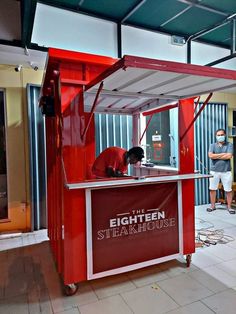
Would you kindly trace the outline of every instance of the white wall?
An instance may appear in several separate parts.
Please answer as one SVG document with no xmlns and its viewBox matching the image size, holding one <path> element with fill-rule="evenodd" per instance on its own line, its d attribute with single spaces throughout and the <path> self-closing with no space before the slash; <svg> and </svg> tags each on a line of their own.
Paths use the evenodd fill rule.
<svg viewBox="0 0 236 314">
<path fill-rule="evenodd" d="M 192 50 L 191 48 L 192 54 L 192 64 L 205 65 L 209 63 L 222 58 L 230 55 L 230 51 L 229 49 L 219 48 L 214 46 L 203 44 L 196 42 L 192 42 Z M 236 58 L 224 62 L 216 65 L 215 66 L 215 67 L 228 69 L 235 70 L 236 70 Z"/>
<path fill-rule="evenodd" d="M 234 58 L 232 59 L 216 65 L 214 67 L 225 69 L 236 70 L 236 58 Z"/>
<path fill-rule="evenodd" d="M 111 22 L 70 11 L 60 9 L 38 3 L 36 10 L 35 21 L 31 41 L 41 46 L 52 47 L 109 56 L 113 57 L 117 57 L 117 27 L 116 23 Z M 187 63 L 187 44 L 180 46 L 171 44 L 171 36 L 123 25 L 122 28 L 122 55 L 126 54 L 180 62 Z M 196 42 L 192 42 L 192 64 L 203 65 L 229 55 L 230 50 Z M 216 65 L 216 67 L 231 69 L 236 70 L 236 58 L 229 61 Z"/>
<path fill-rule="evenodd" d="M 69 11 L 64 10 L 38 3 L 36 10 L 34 26 L 32 34 L 32 42 L 42 46 L 59 48 L 76 51 L 94 53 L 101 55 L 105 55 L 113 57 L 117 57 L 117 41 L 115 40 L 116 36 L 117 28 L 115 23 L 110 22 Z"/>
<path fill-rule="evenodd" d="M 123 55 L 127 54 L 146 57 L 160 59 L 165 60 L 182 62 L 186 62 L 186 50 L 185 46 L 171 45 L 171 37 L 169 36 L 158 33 L 127 26 L 122 26 L 122 51 Z"/>
</svg>

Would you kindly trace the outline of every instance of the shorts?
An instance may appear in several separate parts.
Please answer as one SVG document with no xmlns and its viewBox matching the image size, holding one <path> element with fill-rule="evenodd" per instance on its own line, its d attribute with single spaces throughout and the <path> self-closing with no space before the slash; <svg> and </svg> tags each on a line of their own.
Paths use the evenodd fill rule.
<svg viewBox="0 0 236 314">
<path fill-rule="evenodd" d="M 228 192 L 232 191 L 232 175 L 231 171 L 224 172 L 220 172 L 210 171 L 210 174 L 214 176 L 211 178 L 209 178 L 209 184 L 210 182 L 209 189 L 212 190 L 217 190 L 218 188 L 218 187 L 220 180 L 223 186 L 224 190 L 224 191 Z"/>
</svg>

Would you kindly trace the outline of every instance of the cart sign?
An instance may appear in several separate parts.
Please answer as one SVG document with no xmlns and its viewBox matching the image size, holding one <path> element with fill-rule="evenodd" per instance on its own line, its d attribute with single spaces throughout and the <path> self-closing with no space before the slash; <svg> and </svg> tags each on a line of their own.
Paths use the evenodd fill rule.
<svg viewBox="0 0 236 314">
<path fill-rule="evenodd" d="M 92 269 L 94 274 L 151 260 L 170 255 L 179 253 L 178 213 L 177 190 L 177 182 L 148 185 L 91 190 L 91 214 L 92 244 Z"/>
</svg>

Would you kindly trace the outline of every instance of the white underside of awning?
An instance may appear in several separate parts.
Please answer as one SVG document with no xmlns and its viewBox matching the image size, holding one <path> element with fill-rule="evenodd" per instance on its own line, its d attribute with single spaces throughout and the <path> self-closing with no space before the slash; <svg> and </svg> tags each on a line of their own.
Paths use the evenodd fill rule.
<svg viewBox="0 0 236 314">
<path fill-rule="evenodd" d="M 101 81 L 103 81 L 104 85 L 96 106 L 96 112 L 104 112 L 130 114 L 156 108 L 177 100 L 206 94 L 214 91 L 229 92 L 236 92 L 236 80 L 232 79 L 227 79 L 219 77 L 211 76 L 208 67 L 207 75 L 204 71 L 205 67 L 198 66 L 203 69 L 203 76 L 189 73 L 181 73 L 181 67 L 179 73 L 166 71 L 161 71 L 154 69 L 132 67 L 120 68 L 104 78 L 98 83 L 85 92 L 85 110 L 90 111 L 92 107 L 96 93 L 99 87 Z"/>
</svg>

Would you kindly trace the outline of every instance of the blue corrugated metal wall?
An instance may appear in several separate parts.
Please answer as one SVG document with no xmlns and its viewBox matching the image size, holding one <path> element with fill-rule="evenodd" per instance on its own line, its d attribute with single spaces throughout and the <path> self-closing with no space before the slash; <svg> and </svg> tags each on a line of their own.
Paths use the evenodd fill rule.
<svg viewBox="0 0 236 314">
<path fill-rule="evenodd" d="M 95 114 L 96 146 L 96 155 L 97 155 L 106 148 L 112 146 L 118 146 L 123 148 L 128 149 L 132 146 L 132 139 L 133 133 L 132 131 L 133 127 L 132 120 L 132 116 L 126 115 L 122 115 L 100 114 Z"/>
<path fill-rule="evenodd" d="M 204 109 L 198 118 L 195 123 L 195 169 L 200 171 L 201 173 L 208 174 L 209 172 L 209 162 L 208 153 L 209 145 L 215 141 L 215 133 L 217 129 L 222 128 L 227 130 L 227 104 L 220 103 L 222 104 L 209 103 Z M 200 180 L 196 180 L 195 185 L 195 205 L 200 205 L 210 203 L 209 194 L 209 188 L 208 179 L 202 179 Z M 201 104 L 199 104 L 197 110 L 198 110 Z"/>
</svg>

